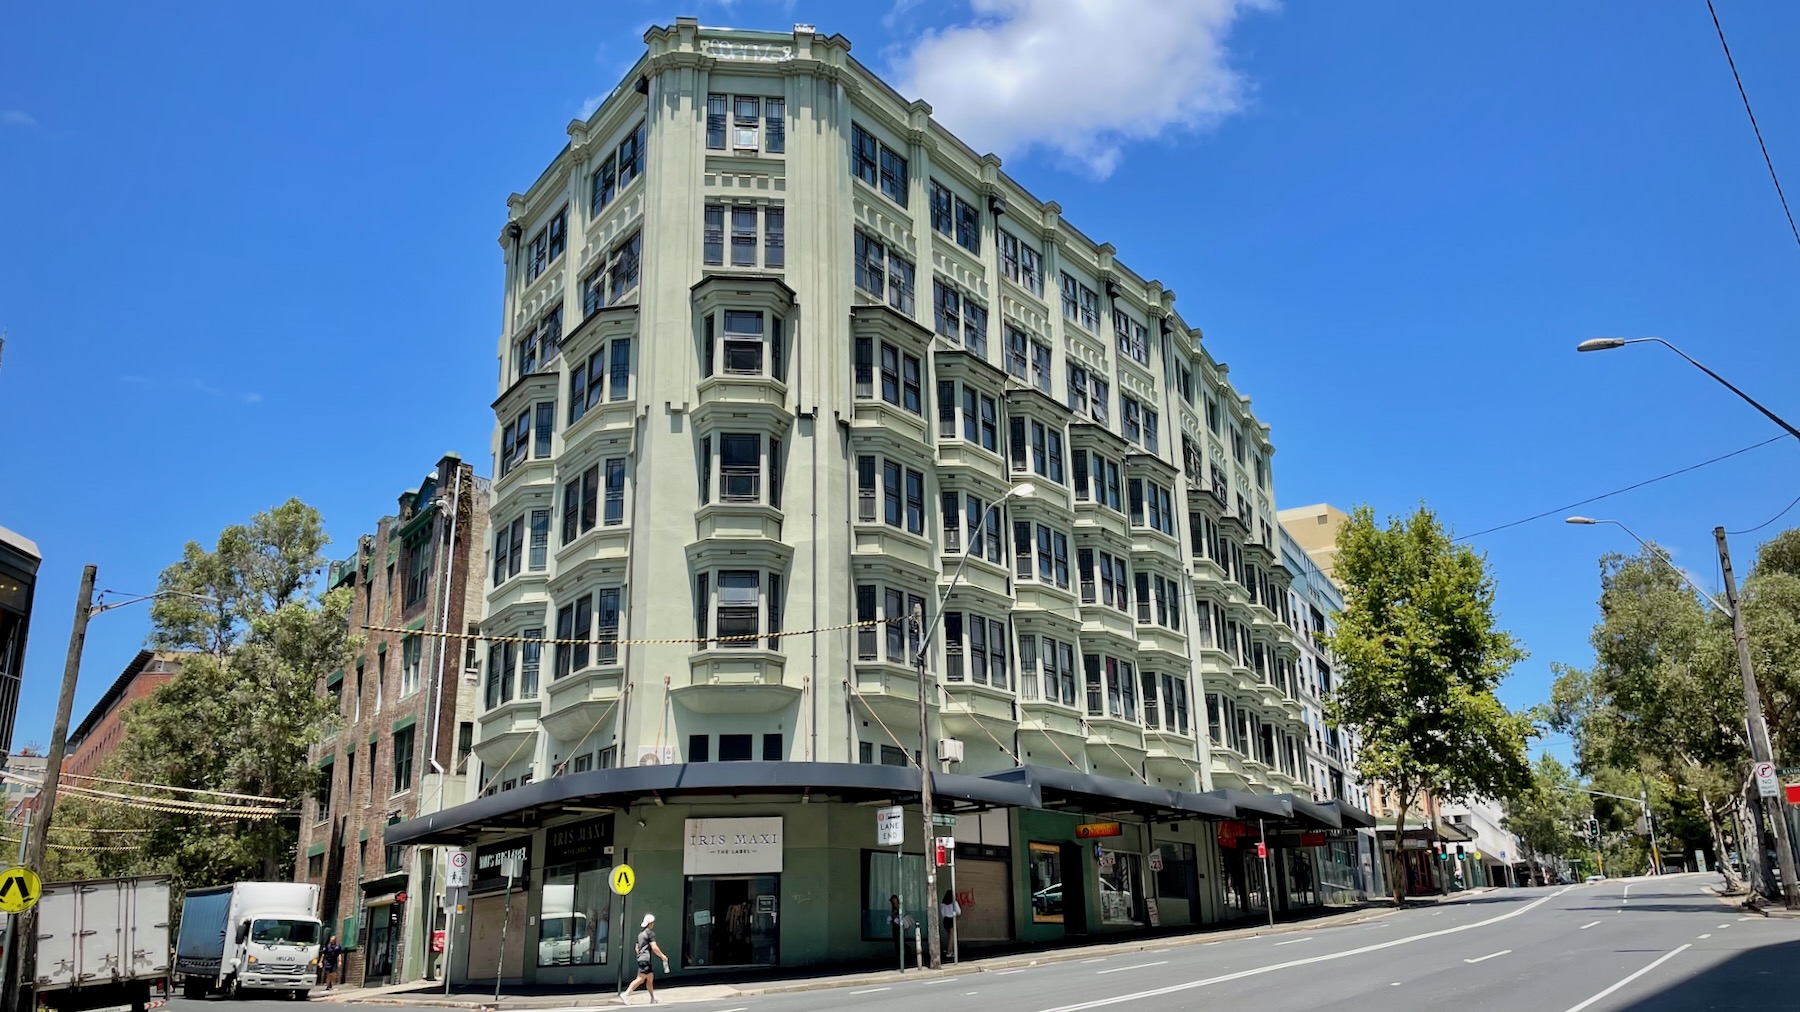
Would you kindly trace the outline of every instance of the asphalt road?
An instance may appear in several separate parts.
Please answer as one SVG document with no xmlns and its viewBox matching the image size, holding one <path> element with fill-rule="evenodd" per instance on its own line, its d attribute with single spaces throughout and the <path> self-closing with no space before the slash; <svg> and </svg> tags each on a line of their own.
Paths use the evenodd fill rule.
<svg viewBox="0 0 1800 1012">
<path fill-rule="evenodd" d="M 1098 1009 L 1156 1010 L 1238 1008 L 1265 1010 L 1517 1010 L 1521 1012 L 1593 1012 L 1800 1008 L 1800 920 L 1746 918 L 1701 889 L 1717 876 L 1691 875 L 1607 882 L 1556 889 L 1508 890 L 1441 907 L 1409 910 L 1373 923 L 1124 954 L 1084 961 L 897 984 L 766 996 L 692 1006 L 704 1012 L 827 1012 L 853 1007 L 860 1012 L 941 1012 L 961 1008 L 1062 1012 Z"/>
<path fill-rule="evenodd" d="M 1505 890 L 1442 906 L 1414 908 L 1372 922 L 1261 937 L 1249 937 L 950 977 L 681 1004 L 698 1012 L 950 1012 L 999 1009 L 1022 1012 L 1252 1008 L 1262 1012 L 1290 1010 L 1515 1010 L 1519 1012 L 1686 1012 L 1708 1009 L 1753 1009 L 1763 1012 L 1800 1006 L 1800 920 L 1746 917 L 1702 889 L 1717 876 L 1684 875 L 1548 889 Z M 239 1007 L 293 1008 L 290 1002 L 175 1001 L 169 1012 L 210 1012 Z"/>
</svg>

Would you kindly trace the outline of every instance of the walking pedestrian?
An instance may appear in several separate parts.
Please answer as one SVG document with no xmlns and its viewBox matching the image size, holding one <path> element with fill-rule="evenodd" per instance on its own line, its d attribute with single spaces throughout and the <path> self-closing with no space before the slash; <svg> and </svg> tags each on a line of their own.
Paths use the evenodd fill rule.
<svg viewBox="0 0 1800 1012">
<path fill-rule="evenodd" d="M 963 911 L 953 892 L 948 890 L 944 894 L 940 912 L 943 925 L 943 951 L 948 954 L 956 952 L 955 940 L 956 924 Z"/>
<path fill-rule="evenodd" d="M 895 946 L 896 958 L 902 971 L 905 969 L 905 930 L 908 925 L 909 918 L 904 914 L 898 894 L 890 895 L 890 925 Z"/>
<path fill-rule="evenodd" d="M 670 973 L 668 958 L 658 945 L 654 930 L 655 914 L 646 913 L 641 923 L 641 930 L 636 942 L 637 976 L 619 997 L 620 1004 L 629 1004 L 629 996 L 642 984 L 649 995 L 651 1004 L 658 1004 L 654 992 L 654 974 L 652 968 L 652 958 L 661 960 L 664 974 Z"/>
<path fill-rule="evenodd" d="M 321 949 L 319 966 L 321 978 L 327 992 L 333 989 L 344 950 L 335 933 L 331 934 L 325 946 Z"/>
</svg>

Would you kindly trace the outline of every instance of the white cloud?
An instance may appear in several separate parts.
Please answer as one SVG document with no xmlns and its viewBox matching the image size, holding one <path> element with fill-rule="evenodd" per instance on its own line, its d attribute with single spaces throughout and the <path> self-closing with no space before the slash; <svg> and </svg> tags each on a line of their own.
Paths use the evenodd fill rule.
<svg viewBox="0 0 1800 1012">
<path fill-rule="evenodd" d="M 5 110 L 0 112 L 0 125 L 26 127 L 34 127 L 38 124 L 34 117 L 21 110 Z"/>
<path fill-rule="evenodd" d="M 930 101 L 936 118 L 974 147 L 1007 155 L 1039 148 L 1050 150 L 1103 179 L 1114 170 L 1127 143 L 1155 138 L 1172 129 L 1203 130 L 1245 107 L 1248 85 L 1232 67 L 1226 43 L 1230 29 L 1245 11 L 1272 8 L 1274 0 L 972 0 L 973 22 L 925 34 L 896 60 L 901 93 Z"/>
</svg>

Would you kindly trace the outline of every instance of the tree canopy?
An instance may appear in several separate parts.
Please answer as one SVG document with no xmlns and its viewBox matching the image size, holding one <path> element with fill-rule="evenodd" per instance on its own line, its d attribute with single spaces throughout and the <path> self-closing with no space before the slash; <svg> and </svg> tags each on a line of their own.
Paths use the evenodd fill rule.
<svg viewBox="0 0 1800 1012">
<path fill-rule="evenodd" d="M 1482 555 L 1452 541 L 1433 513 L 1422 505 L 1411 517 L 1394 517 L 1382 528 L 1369 507 L 1359 507 L 1339 533 L 1335 572 L 1344 587 L 1345 607 L 1326 643 L 1339 659 L 1340 682 L 1327 711 L 1333 723 L 1354 729 L 1362 742 L 1359 761 L 1364 777 L 1386 784 L 1400 803 L 1397 835 L 1405 833 L 1405 814 L 1425 792 L 1443 799 L 1506 798 L 1526 788 L 1532 778 L 1525 747 L 1535 728 L 1528 716 L 1511 712 L 1495 697 L 1495 689 L 1526 654 L 1509 633 L 1496 627 L 1493 584 Z M 1395 873 L 1396 897 L 1403 900 L 1405 876 Z"/>
<path fill-rule="evenodd" d="M 295 810 L 314 789 L 320 772 L 309 762 L 309 748 L 324 737 L 336 715 L 331 699 L 317 690 L 320 677 L 346 663 L 354 646 L 349 630 L 350 591 L 314 594 L 327 540 L 318 512 L 296 499 L 223 530 L 212 550 L 190 541 L 181 560 L 163 571 L 153 612 L 152 646 L 184 652 L 179 673 L 124 713 L 124 738 L 102 775 L 122 781 L 280 799 L 279 807 Z M 87 858 L 65 857 L 71 865 L 85 863 L 108 875 L 152 871 L 173 873 L 185 885 L 208 885 L 243 879 L 287 877 L 293 865 L 298 822 L 292 817 L 222 821 L 217 817 L 88 803 L 75 804 L 65 822 L 72 834 L 86 827 Z"/>
</svg>

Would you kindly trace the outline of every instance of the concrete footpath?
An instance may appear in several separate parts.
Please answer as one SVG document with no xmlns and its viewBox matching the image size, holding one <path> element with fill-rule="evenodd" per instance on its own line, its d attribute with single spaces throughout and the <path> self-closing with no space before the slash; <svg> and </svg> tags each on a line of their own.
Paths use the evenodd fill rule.
<svg viewBox="0 0 1800 1012">
<path fill-rule="evenodd" d="M 736 985 L 720 983 L 679 984 L 680 975 L 658 976 L 657 998 L 664 1003 L 687 1003 L 855 986 L 870 986 L 1012 969 L 1126 953 L 1171 949 L 1231 939 L 1285 934 L 1365 922 L 1391 916 L 1396 908 L 1379 901 L 1340 912 L 1262 925 L 1135 938 L 1126 941 L 1070 946 L 966 960 L 935 971 L 926 969 L 864 971 L 755 981 Z M 446 995 L 442 984 L 416 982 L 391 987 L 313 992 L 310 1001 L 362 1005 L 513 1010 L 534 1009 L 584 1010 L 619 1007 L 612 989 L 578 991 L 546 988 L 528 993 L 503 989 L 497 1003 L 492 989 L 458 989 Z M 1409 906 L 1455 903 L 1497 891 L 1485 887 L 1444 896 L 1409 898 Z M 636 1004 L 646 999 L 634 996 Z"/>
</svg>

